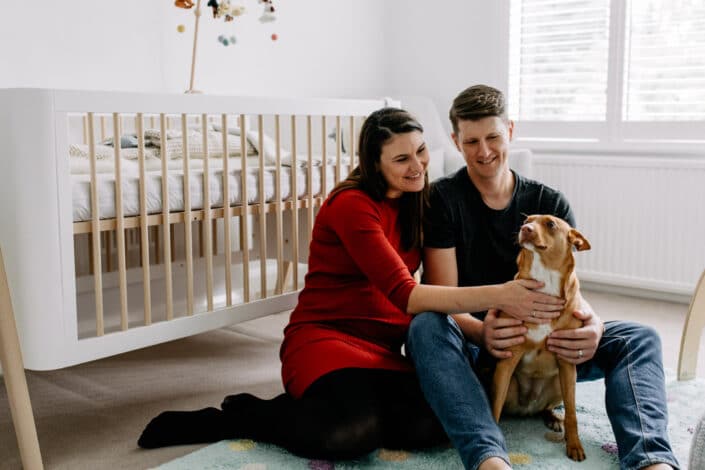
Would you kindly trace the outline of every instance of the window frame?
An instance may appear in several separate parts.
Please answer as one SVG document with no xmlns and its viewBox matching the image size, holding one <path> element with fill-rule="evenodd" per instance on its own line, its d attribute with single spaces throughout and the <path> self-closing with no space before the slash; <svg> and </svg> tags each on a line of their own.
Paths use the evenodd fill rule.
<svg viewBox="0 0 705 470">
<path fill-rule="evenodd" d="M 627 15 L 627 0 L 610 0 L 606 109 L 605 121 L 542 121 L 514 119 L 516 127 L 514 142 L 516 146 L 524 146 L 541 151 L 613 152 L 624 154 L 632 153 L 661 155 L 668 153 L 705 156 L 705 120 L 687 121 L 624 121 L 622 116 L 623 98 L 626 86 L 624 82 L 625 39 Z M 512 51 L 507 49 L 507 71 L 510 70 L 510 57 Z M 508 24 L 511 9 L 506 7 Z M 507 89 L 510 82 L 507 75 Z M 515 97 L 508 96 L 509 101 Z"/>
</svg>

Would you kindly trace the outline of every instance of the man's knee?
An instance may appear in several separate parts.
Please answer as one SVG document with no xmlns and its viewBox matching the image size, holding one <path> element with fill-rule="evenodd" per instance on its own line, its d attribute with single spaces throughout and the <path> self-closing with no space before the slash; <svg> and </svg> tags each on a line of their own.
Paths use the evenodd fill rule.
<svg viewBox="0 0 705 470">
<path fill-rule="evenodd" d="M 408 333 L 408 339 L 410 343 L 422 343 L 440 335 L 445 335 L 449 328 L 449 316 L 433 312 L 425 312 L 415 315 L 411 322 Z"/>
<path fill-rule="evenodd" d="M 638 357 L 656 357 L 660 358 L 662 350 L 661 339 L 659 334 L 653 327 L 633 322 L 614 322 L 607 327 L 604 338 L 612 347 L 608 347 L 610 357 L 614 358 L 636 353 Z"/>
</svg>

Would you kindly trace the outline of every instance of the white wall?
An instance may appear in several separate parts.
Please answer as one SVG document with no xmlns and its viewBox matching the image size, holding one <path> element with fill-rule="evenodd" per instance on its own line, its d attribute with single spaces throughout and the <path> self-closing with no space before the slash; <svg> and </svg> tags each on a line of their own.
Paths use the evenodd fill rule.
<svg viewBox="0 0 705 470">
<path fill-rule="evenodd" d="M 387 31 L 386 41 L 388 49 L 386 91 L 388 95 L 414 95 L 431 97 L 439 112 L 443 123 L 448 133 L 450 128 L 447 113 L 453 98 L 461 91 L 471 85 L 482 83 L 506 90 L 508 77 L 509 11 L 509 1 L 455 0 L 445 0 L 439 3 L 402 0 L 385 0 L 390 25 Z"/>
<path fill-rule="evenodd" d="M 191 55 L 194 11 L 175 8 L 172 1 L 125 0 L 117 2 L 35 0 L 31 2 L 12 2 L 3 0 L 0 18 L 0 87 L 42 87 L 109 90 L 183 92 L 188 86 Z M 255 0 L 241 0 L 248 13 L 229 24 L 213 19 L 209 8 L 204 6 L 200 24 L 198 65 L 195 86 L 208 93 L 348 97 L 369 97 L 381 94 L 384 80 L 383 14 L 377 0 L 358 0 L 334 1 L 318 0 L 274 1 L 279 18 L 275 23 L 263 24 L 258 21 L 262 8 Z M 216 41 L 219 34 L 238 36 L 238 45 L 225 47 Z M 184 24 L 188 30 L 180 35 L 176 30 L 177 24 Z M 275 43 L 270 38 L 272 31 L 280 36 Z"/>
</svg>

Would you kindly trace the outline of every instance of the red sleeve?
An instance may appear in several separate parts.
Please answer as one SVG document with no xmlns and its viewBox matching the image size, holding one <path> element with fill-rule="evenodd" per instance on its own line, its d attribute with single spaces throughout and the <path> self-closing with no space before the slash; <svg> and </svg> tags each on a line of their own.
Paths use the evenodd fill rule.
<svg viewBox="0 0 705 470">
<path fill-rule="evenodd" d="M 380 209 L 370 197 L 360 191 L 346 190 L 339 194 L 333 202 L 335 206 L 335 214 L 331 219 L 331 225 L 348 253 L 362 273 L 401 311 L 406 312 L 409 296 L 416 284 L 407 267 L 395 248 L 384 233 Z"/>
</svg>

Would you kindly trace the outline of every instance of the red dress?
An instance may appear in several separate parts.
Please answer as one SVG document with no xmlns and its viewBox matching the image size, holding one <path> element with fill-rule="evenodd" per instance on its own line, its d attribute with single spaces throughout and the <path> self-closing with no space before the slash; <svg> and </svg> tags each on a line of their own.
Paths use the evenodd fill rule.
<svg viewBox="0 0 705 470">
<path fill-rule="evenodd" d="M 400 246 L 400 231 L 397 223 L 399 199 L 387 199 L 377 202 L 362 191 L 354 189 L 339 192 L 331 202 L 329 198 L 321 208 L 315 220 L 310 247 L 309 261 L 305 284 L 285 331 L 285 337 L 280 351 L 283 384 L 288 393 L 297 398 L 317 379 L 326 373 L 343 368 L 367 368 L 412 371 L 412 365 L 400 352 L 412 317 L 406 311 L 409 296 L 416 283 L 411 275 L 419 267 L 421 256 L 419 249 L 404 251 Z"/>
</svg>

